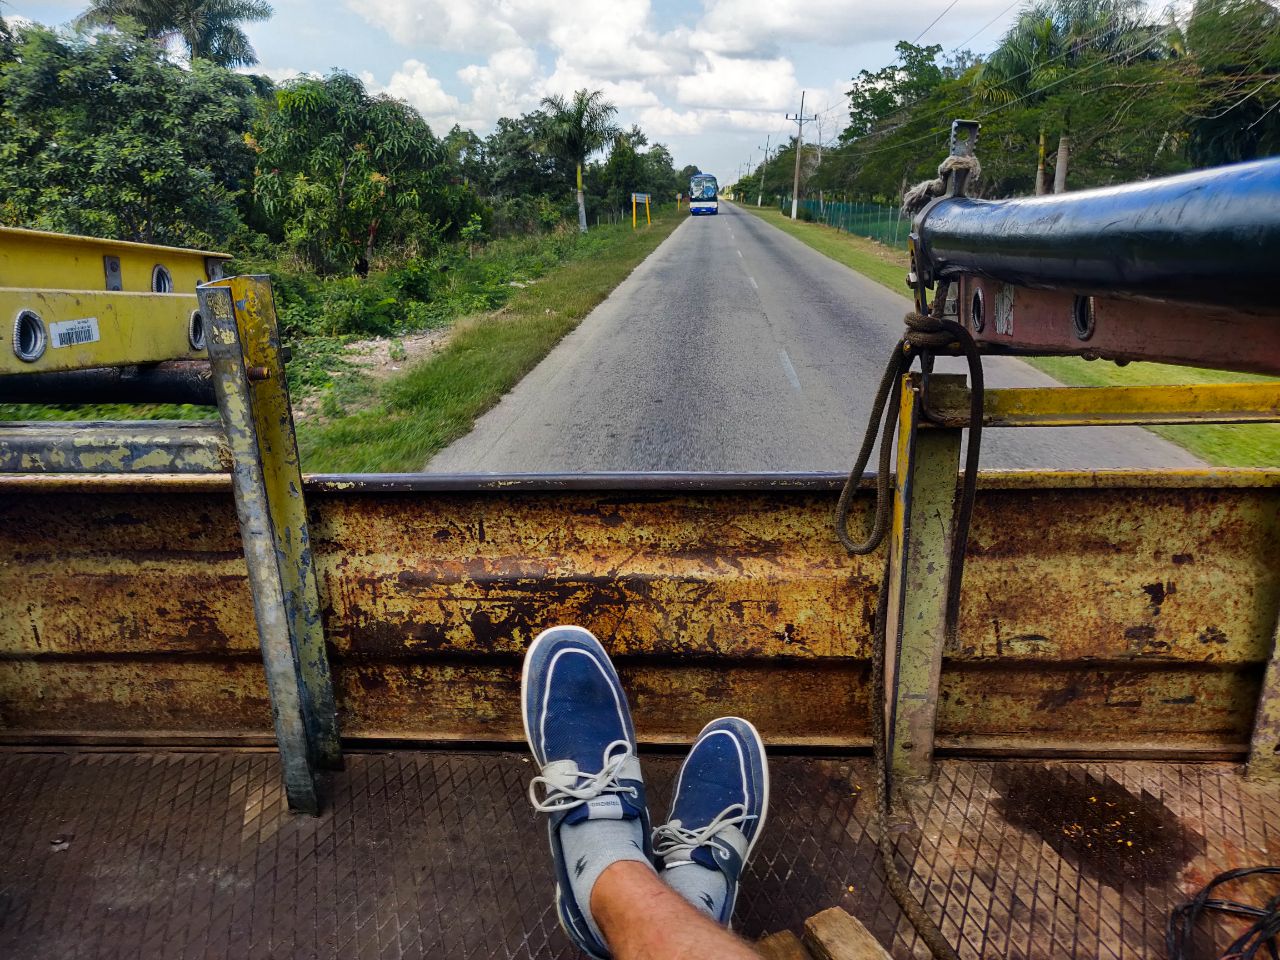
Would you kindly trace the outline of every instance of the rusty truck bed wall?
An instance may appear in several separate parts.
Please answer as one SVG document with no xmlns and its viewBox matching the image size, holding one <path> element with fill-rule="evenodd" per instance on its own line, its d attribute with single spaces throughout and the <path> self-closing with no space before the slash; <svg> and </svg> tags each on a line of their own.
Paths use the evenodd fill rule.
<svg viewBox="0 0 1280 960">
<path fill-rule="evenodd" d="M 836 545 L 831 521 L 840 480 L 833 476 L 729 478 L 668 476 L 564 479 L 311 478 L 307 492 L 324 618 L 345 737 L 366 739 L 518 741 L 518 671 L 522 648 L 546 625 L 574 621 L 595 630 L 618 657 L 643 736 L 655 742 L 685 740 L 727 704 L 752 717 L 773 744 L 832 747 L 866 743 L 870 630 L 883 558 L 850 558 Z M 991 474 L 983 477 L 969 547 L 957 641 L 944 662 L 938 723 L 938 747 L 982 752 L 1236 756 L 1245 751 L 1280 598 L 1279 471 L 1206 471 L 1185 473 Z M 0 477 L 0 738 L 10 742 L 270 740 L 270 712 L 231 490 L 223 478 L 111 477 Z"/>
</svg>

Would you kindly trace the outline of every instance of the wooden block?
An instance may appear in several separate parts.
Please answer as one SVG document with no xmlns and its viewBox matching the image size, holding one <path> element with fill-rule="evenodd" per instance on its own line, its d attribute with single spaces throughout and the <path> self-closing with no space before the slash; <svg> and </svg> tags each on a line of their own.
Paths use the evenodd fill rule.
<svg viewBox="0 0 1280 960">
<path fill-rule="evenodd" d="M 812 960 L 811 956 L 796 936 L 790 931 L 782 931 L 763 938 L 754 947 L 764 960 Z"/>
<path fill-rule="evenodd" d="M 832 907 L 813 916 L 805 922 L 803 940 L 813 957 L 819 960 L 891 960 L 891 956 L 861 922 L 839 907 Z"/>
</svg>

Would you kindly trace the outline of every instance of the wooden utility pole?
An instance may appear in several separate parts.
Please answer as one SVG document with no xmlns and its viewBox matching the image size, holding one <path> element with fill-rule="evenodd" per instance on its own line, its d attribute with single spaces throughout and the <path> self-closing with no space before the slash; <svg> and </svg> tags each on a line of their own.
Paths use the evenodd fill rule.
<svg viewBox="0 0 1280 960">
<path fill-rule="evenodd" d="M 803 124 L 812 121 L 817 117 L 805 117 L 804 110 L 805 91 L 802 91 L 800 110 L 796 116 L 788 115 L 787 119 L 796 122 L 798 126 L 798 131 L 796 141 L 796 158 L 793 185 L 793 193 L 791 209 L 791 220 L 797 219 L 799 183 L 801 164 L 801 158 L 803 150 Z"/>
<path fill-rule="evenodd" d="M 769 149 L 771 134 L 768 134 L 766 138 L 766 145 L 762 148 L 764 152 L 764 160 L 761 167 L 759 187 L 757 203 L 758 208 L 762 206 L 763 184 L 765 174 L 769 160 Z"/>
</svg>

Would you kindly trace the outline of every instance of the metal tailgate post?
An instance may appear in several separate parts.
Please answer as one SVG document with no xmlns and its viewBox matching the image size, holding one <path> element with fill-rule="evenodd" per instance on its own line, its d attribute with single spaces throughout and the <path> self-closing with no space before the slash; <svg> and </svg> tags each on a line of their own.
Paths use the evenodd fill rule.
<svg viewBox="0 0 1280 960">
<path fill-rule="evenodd" d="M 1280 623 L 1273 634 L 1273 644 L 1270 658 L 1265 671 L 1258 702 L 1247 767 L 1248 776 L 1252 779 L 1280 782 Z"/>
<path fill-rule="evenodd" d="M 886 759 L 893 778 L 927 778 L 932 772 L 935 723 L 946 632 L 947 600 L 962 431 L 954 428 L 920 429 L 923 416 L 920 378 L 910 374 L 902 379 L 894 496 L 890 535 L 890 582 L 885 637 Z M 963 388 L 964 376 L 931 375 L 931 385 L 954 384 Z"/>
<path fill-rule="evenodd" d="M 270 284 L 266 277 L 238 277 L 202 285 L 198 291 L 201 309 L 209 325 L 208 346 L 218 400 L 233 463 L 232 474 L 236 502 L 289 802 L 292 808 L 315 813 L 319 807 L 314 768 L 339 766 L 341 762 L 334 695 L 321 623 L 318 590 L 302 492 L 302 479 Z"/>
</svg>

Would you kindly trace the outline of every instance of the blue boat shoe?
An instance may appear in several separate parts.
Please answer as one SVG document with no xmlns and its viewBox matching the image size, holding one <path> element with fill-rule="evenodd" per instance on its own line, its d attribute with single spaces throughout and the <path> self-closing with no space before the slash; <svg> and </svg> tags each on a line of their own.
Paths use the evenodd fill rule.
<svg viewBox="0 0 1280 960">
<path fill-rule="evenodd" d="M 723 925 L 728 927 L 734 907 L 739 879 L 765 824 L 770 790 L 764 744 L 752 723 L 731 716 L 710 722 L 701 732 L 683 764 L 677 780 L 669 821 L 654 829 L 653 844 L 671 885 Z M 681 870 L 694 864 L 723 875 L 723 882 L 698 870 Z"/>
<path fill-rule="evenodd" d="M 581 904 L 575 900 L 569 870 L 583 871 L 584 863 L 568 864 L 561 841 L 561 827 L 591 820 L 639 820 L 637 851 L 652 865 L 654 857 L 650 839 L 650 826 L 633 725 L 621 683 L 602 645 L 588 630 L 573 626 L 557 626 L 542 632 L 531 644 L 525 656 L 522 678 L 522 713 L 526 738 L 540 770 L 529 785 L 529 798 L 537 811 L 548 814 L 548 834 L 557 880 L 556 903 L 562 926 L 580 948 L 599 960 L 608 960 L 609 950 L 589 921 L 589 903 Z"/>
</svg>

